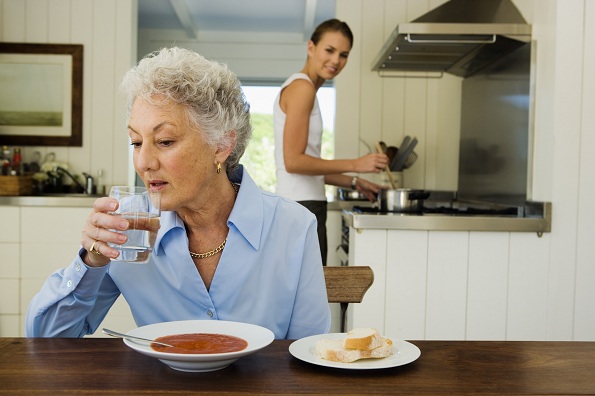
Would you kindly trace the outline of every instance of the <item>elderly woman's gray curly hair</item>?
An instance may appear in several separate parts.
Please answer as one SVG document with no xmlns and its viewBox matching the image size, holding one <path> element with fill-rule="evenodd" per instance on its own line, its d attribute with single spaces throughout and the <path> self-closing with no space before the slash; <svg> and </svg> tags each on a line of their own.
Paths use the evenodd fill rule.
<svg viewBox="0 0 595 396">
<path fill-rule="evenodd" d="M 235 144 L 230 155 L 226 161 L 226 168 L 228 175 L 236 169 L 250 139 L 252 131 L 250 120 L 249 106 L 242 91 L 240 82 L 234 73 L 229 70 L 227 66 L 207 59 L 195 52 L 177 47 L 161 49 L 146 56 L 134 67 L 125 74 L 121 87 L 130 97 L 128 112 L 129 118 L 131 105 L 138 97 L 155 104 L 158 97 L 185 106 L 189 121 L 203 133 L 207 144 L 217 147 L 228 147 L 235 131 Z"/>
</svg>

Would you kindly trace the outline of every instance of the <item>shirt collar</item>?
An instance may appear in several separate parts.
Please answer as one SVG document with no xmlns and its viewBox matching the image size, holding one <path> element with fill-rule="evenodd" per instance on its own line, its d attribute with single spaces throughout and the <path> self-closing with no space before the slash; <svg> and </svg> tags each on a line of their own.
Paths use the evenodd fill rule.
<svg viewBox="0 0 595 396">
<path fill-rule="evenodd" d="M 256 184 L 242 165 L 239 165 L 238 169 L 230 177 L 231 181 L 235 183 L 242 183 L 234 206 L 228 220 L 228 227 L 234 226 L 243 237 L 252 245 L 254 249 L 259 249 L 262 235 L 264 218 L 264 203 L 261 189 Z"/>
<path fill-rule="evenodd" d="M 242 165 L 239 165 L 238 169 L 230 176 L 230 181 L 241 185 L 236 201 L 228 219 L 227 223 L 230 228 L 235 228 L 252 246 L 256 251 L 260 247 L 264 218 L 264 204 L 261 189 L 256 184 Z M 178 228 L 185 229 L 184 223 L 175 211 L 165 211 L 161 213 L 160 223 L 161 221 L 160 229 L 156 238 L 154 251 L 156 255 L 162 254 L 161 241 L 169 231 Z"/>
</svg>

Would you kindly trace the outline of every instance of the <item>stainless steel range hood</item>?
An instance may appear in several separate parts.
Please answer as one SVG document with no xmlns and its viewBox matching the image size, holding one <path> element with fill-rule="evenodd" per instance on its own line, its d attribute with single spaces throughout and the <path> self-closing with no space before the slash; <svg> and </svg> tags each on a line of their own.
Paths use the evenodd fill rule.
<svg viewBox="0 0 595 396">
<path fill-rule="evenodd" d="M 372 70 L 379 71 L 446 72 L 463 77 L 467 77 L 528 42 L 531 38 L 531 29 L 511 0 L 451 0 L 409 23 L 399 24 L 387 40 L 373 64 Z"/>
</svg>

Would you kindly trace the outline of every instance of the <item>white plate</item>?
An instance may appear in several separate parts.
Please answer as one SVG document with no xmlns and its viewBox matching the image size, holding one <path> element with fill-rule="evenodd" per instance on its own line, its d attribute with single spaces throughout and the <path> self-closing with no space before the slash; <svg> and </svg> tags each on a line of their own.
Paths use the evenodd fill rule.
<svg viewBox="0 0 595 396">
<path fill-rule="evenodd" d="M 421 353 L 419 348 L 413 344 L 406 341 L 390 338 L 393 344 L 392 349 L 393 354 L 385 358 L 377 359 L 364 359 L 349 363 L 335 362 L 322 359 L 317 356 L 316 351 L 316 344 L 319 339 L 344 339 L 347 333 L 330 333 L 311 336 L 297 340 L 290 345 L 289 350 L 294 357 L 306 362 L 321 366 L 336 368 L 358 370 L 391 368 L 403 365 L 413 362 L 420 357 Z"/>
<path fill-rule="evenodd" d="M 274 339 L 274 334 L 267 328 L 251 324 L 230 321 L 208 320 L 189 320 L 158 323 L 137 328 L 128 332 L 129 335 L 152 339 L 163 336 L 179 334 L 198 333 L 213 333 L 229 335 L 242 338 L 248 342 L 248 346 L 242 351 L 213 354 L 184 354 L 159 352 L 152 349 L 148 343 L 124 339 L 126 345 L 138 352 L 158 359 L 173 369 L 181 371 L 194 372 L 202 372 L 218 370 L 228 366 L 239 358 L 255 352 L 269 345 Z"/>
</svg>

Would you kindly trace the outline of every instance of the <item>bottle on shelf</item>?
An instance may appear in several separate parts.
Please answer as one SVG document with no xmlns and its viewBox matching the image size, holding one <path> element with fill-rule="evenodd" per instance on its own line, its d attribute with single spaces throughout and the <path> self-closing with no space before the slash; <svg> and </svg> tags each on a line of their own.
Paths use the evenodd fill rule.
<svg viewBox="0 0 595 396">
<path fill-rule="evenodd" d="M 16 174 L 17 175 L 22 175 L 23 173 L 23 169 L 22 158 L 21 149 L 17 147 L 18 148 L 14 148 L 13 153 L 12 162 L 11 167 L 12 165 L 12 172 Z"/>
<path fill-rule="evenodd" d="M 11 161 L 11 152 L 8 146 L 4 146 L 2 147 L 1 160 L 1 175 L 10 175 Z"/>
</svg>

